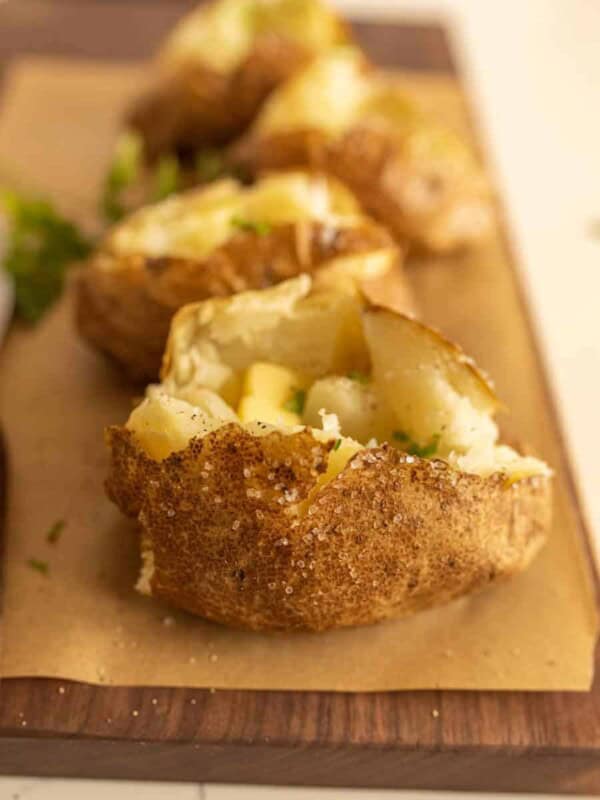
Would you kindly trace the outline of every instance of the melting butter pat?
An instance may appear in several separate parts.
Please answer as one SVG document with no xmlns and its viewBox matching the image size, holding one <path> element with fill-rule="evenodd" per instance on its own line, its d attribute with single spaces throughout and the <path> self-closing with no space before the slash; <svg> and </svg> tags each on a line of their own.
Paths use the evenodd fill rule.
<svg viewBox="0 0 600 800">
<path fill-rule="evenodd" d="M 263 362 L 257 362 L 248 368 L 244 376 L 241 399 L 237 410 L 241 422 L 260 421 L 279 426 L 292 426 L 302 424 L 302 415 L 305 393 L 308 384 L 306 378 L 296 371 L 280 365 Z"/>
</svg>

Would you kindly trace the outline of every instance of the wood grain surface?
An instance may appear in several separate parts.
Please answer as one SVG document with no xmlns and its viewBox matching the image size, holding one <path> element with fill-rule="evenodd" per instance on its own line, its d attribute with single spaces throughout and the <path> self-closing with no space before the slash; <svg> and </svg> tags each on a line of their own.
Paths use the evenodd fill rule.
<svg viewBox="0 0 600 800">
<path fill-rule="evenodd" d="M 23 678 L 3 681 L 0 690 L 0 772 L 23 774 L 353 786 L 585 792 L 600 791 L 600 685 L 597 679 L 591 693 L 406 692 L 371 694 L 223 691 L 102 687 L 51 680 Z M 191 3 L 130 0 L 61 0 L 53 2 L 22 0 L 0 6 L 0 56 L 4 61 L 23 51 L 112 58 L 137 58 L 148 56 L 165 29 Z M 440 28 L 359 25 L 356 31 L 377 62 L 404 67 L 451 70 L 451 56 Z M 579 509 L 573 483 L 569 483 L 573 508 Z"/>
</svg>

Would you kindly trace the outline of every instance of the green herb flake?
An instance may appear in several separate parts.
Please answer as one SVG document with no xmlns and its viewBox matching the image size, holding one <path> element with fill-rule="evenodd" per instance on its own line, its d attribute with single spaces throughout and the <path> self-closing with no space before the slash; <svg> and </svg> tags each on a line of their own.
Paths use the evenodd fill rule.
<svg viewBox="0 0 600 800">
<path fill-rule="evenodd" d="M 181 179 L 179 162 L 174 155 L 169 154 L 162 157 L 159 161 L 155 169 L 154 176 L 154 190 L 152 196 L 152 201 L 160 201 L 177 192 L 180 186 Z"/>
<path fill-rule="evenodd" d="M 410 438 L 405 432 L 399 430 L 392 433 L 393 439 L 403 445 L 403 449 L 409 454 L 423 458 L 428 458 L 432 456 L 437 452 L 441 435 L 436 433 L 426 445 L 420 445 Z"/>
<path fill-rule="evenodd" d="M 119 137 L 115 149 L 114 157 L 105 178 L 100 203 L 100 210 L 104 219 L 111 223 L 116 222 L 124 216 L 126 210 L 122 195 L 125 190 L 136 182 L 140 174 L 143 152 L 143 143 L 141 138 L 138 134 L 131 132 L 126 132 Z"/>
<path fill-rule="evenodd" d="M 251 220 L 235 216 L 231 219 L 231 224 L 235 227 L 245 232 L 250 232 L 255 233 L 260 236 L 268 235 L 272 230 L 272 226 L 268 222 Z"/>
<path fill-rule="evenodd" d="M 207 149 L 199 151 L 196 155 L 195 164 L 196 175 L 201 182 L 210 182 L 222 176 L 227 173 L 225 162 L 222 153 L 216 149 Z"/>
<path fill-rule="evenodd" d="M 58 213 L 48 201 L 3 189 L 0 193 L 0 209 L 6 214 L 9 230 L 4 267 L 14 280 L 16 311 L 21 317 L 31 323 L 37 322 L 60 295 L 67 267 L 72 263 L 87 256 L 91 250 L 91 244 L 77 227 Z"/>
<path fill-rule="evenodd" d="M 46 541 L 50 544 L 56 544 L 59 540 L 66 525 L 66 522 L 63 520 L 58 520 L 50 527 L 46 535 Z"/>
<path fill-rule="evenodd" d="M 440 434 L 436 432 L 435 436 L 431 436 L 431 441 L 422 448 L 421 449 L 421 458 L 430 458 L 437 453 L 440 442 Z"/>
<path fill-rule="evenodd" d="M 32 569 L 36 571 L 45 576 L 47 576 L 49 572 L 49 564 L 45 561 L 34 558 L 30 558 L 26 563 Z"/>
<path fill-rule="evenodd" d="M 351 370 L 347 373 L 347 377 L 363 385 L 368 384 L 370 379 L 368 375 L 358 370 Z"/>
<path fill-rule="evenodd" d="M 333 447 L 333 451 L 337 451 L 340 447 L 342 443 L 342 439 L 341 438 L 337 438 L 335 442 Z"/>
<path fill-rule="evenodd" d="M 291 398 L 286 401 L 284 405 L 284 409 L 293 413 L 300 415 L 303 413 L 306 399 L 306 392 L 303 390 L 295 390 Z"/>
</svg>

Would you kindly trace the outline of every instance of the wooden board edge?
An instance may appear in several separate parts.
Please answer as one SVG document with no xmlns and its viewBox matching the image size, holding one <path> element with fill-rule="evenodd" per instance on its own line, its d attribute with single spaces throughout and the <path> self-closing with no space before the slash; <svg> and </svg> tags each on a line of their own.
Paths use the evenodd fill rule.
<svg viewBox="0 0 600 800">
<path fill-rule="evenodd" d="M 525 748 L 457 748 L 453 750 L 369 747 L 348 745 L 343 747 L 279 746 L 265 743 L 241 742 L 226 747 L 216 744 L 126 742 L 103 740 L 16 737 L 3 740 L 0 755 L 0 774 L 24 774 L 46 777 L 106 778 L 209 783 L 240 783 L 279 786 L 307 786 L 390 789 L 514 792 L 556 792 L 570 794 L 596 793 L 600 791 L 600 765 L 596 752 L 538 751 Z"/>
</svg>

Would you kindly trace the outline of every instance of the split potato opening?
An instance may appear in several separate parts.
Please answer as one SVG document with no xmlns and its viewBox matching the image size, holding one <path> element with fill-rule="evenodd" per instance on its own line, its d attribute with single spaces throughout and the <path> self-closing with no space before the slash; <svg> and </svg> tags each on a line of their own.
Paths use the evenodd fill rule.
<svg viewBox="0 0 600 800">
<path fill-rule="evenodd" d="M 128 426 L 144 439 L 141 424 L 150 408 L 177 402 L 175 427 L 184 423 L 181 402 L 189 403 L 200 432 L 206 424 L 237 422 L 248 427 L 261 422 L 288 432 L 307 425 L 315 436 L 371 448 L 385 444 L 413 455 L 442 458 L 460 468 L 483 476 L 501 470 L 509 477 L 548 473 L 544 464 L 536 459 L 522 456 L 498 442 L 498 429 L 493 417 L 499 404 L 489 381 L 466 354 L 438 332 L 413 318 L 381 307 L 370 306 L 350 282 L 344 290 L 325 273 L 321 280 L 304 275 L 265 291 L 243 293 L 231 299 L 209 301 L 182 309 L 173 322 L 160 385 L 150 388 L 148 399 L 133 413 Z M 345 269 L 349 282 L 378 270 L 378 255 L 337 260 L 338 274 Z M 148 444 L 150 456 L 163 458 L 172 451 L 157 452 Z M 177 434 L 177 442 L 188 443 Z"/>
</svg>

